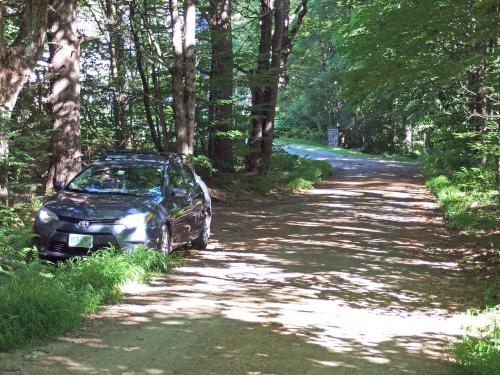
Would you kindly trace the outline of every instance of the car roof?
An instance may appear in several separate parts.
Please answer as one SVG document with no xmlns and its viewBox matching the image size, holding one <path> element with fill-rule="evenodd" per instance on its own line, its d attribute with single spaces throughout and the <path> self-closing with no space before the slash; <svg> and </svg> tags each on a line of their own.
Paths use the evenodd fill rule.
<svg viewBox="0 0 500 375">
<path fill-rule="evenodd" d="M 178 154 L 174 153 L 169 153 L 149 151 L 131 151 L 127 150 L 125 151 L 122 150 L 118 151 L 108 151 L 103 154 L 100 160 L 103 161 L 119 161 L 158 162 L 166 162 L 175 160 L 182 161 L 182 156 Z"/>
<path fill-rule="evenodd" d="M 155 168 L 153 167 L 167 166 L 172 164 L 168 161 L 140 160 L 100 160 L 92 162 L 91 165 L 102 166 L 130 167 L 150 167 Z"/>
</svg>

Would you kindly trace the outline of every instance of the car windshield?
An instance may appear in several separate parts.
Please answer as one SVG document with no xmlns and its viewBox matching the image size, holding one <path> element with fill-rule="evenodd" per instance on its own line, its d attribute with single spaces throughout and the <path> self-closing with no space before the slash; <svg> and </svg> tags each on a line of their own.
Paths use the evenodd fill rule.
<svg viewBox="0 0 500 375">
<path fill-rule="evenodd" d="M 66 190 L 74 192 L 78 192 L 98 194 L 116 194 L 146 196 L 150 196 L 161 195 L 163 179 L 163 168 L 159 167 L 139 166 L 109 166 L 95 165 L 88 168 L 69 183 Z"/>
</svg>

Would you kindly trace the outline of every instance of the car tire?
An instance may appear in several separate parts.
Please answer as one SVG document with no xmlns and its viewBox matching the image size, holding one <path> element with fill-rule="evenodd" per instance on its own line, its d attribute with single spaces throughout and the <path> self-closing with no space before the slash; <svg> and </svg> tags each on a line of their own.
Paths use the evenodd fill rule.
<svg viewBox="0 0 500 375">
<path fill-rule="evenodd" d="M 162 232 L 160 240 L 160 244 L 159 249 L 163 254 L 168 255 L 172 253 L 173 251 L 172 243 L 169 228 L 167 224 L 162 225 Z"/>
<path fill-rule="evenodd" d="M 203 228 L 199 236 L 191 242 L 193 248 L 200 250 L 203 250 L 207 248 L 210 235 L 211 213 L 207 212 L 204 219 Z"/>
</svg>

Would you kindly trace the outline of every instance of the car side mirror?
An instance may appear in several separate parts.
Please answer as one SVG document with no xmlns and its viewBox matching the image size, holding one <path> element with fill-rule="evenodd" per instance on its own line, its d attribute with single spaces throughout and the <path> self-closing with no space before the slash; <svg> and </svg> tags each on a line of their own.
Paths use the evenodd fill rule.
<svg viewBox="0 0 500 375">
<path fill-rule="evenodd" d="M 54 191 L 58 192 L 64 189 L 65 185 L 65 183 L 59 181 L 55 183 L 54 184 Z"/>
<path fill-rule="evenodd" d="M 172 196 L 174 199 L 187 198 L 188 196 L 188 194 L 187 190 L 180 188 L 173 188 L 172 191 Z"/>
</svg>

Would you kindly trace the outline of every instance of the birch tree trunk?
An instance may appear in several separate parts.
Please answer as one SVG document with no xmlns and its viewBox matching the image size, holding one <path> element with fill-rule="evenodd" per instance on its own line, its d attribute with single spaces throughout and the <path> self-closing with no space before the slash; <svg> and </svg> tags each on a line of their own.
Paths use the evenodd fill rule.
<svg viewBox="0 0 500 375">
<path fill-rule="evenodd" d="M 52 119 L 54 132 L 50 147 L 51 154 L 48 174 L 46 182 L 46 189 L 50 191 L 57 182 L 66 183 L 77 174 L 81 167 L 80 120 L 80 42 L 76 33 L 76 16 L 77 0 L 51 0 L 48 14 L 49 22 L 48 32 L 50 63 L 48 72 L 50 79 L 50 93 L 47 103 Z"/>
<path fill-rule="evenodd" d="M 233 88 L 233 61 L 231 15 L 231 0 L 211 0 L 210 5 L 211 53 L 210 92 L 209 115 L 209 155 L 216 168 L 224 170 L 231 170 L 233 166 L 233 149 L 232 140 L 226 135 L 222 134 L 232 129 L 232 114 L 233 106 L 232 102 Z"/>
<path fill-rule="evenodd" d="M 9 153 L 7 127 L 9 121 L 20 91 L 27 82 L 41 52 L 45 41 L 47 25 L 47 14 L 48 0 L 26 0 L 20 27 L 16 38 L 10 46 L 5 47 L 2 35 L 0 43 L 0 204 L 8 204 L 8 170 L 7 161 Z M 3 22 L 4 6 L 0 9 L 2 24 Z M 3 27 L 1 27 L 2 32 L 0 34 L 3 35 Z"/>
</svg>

